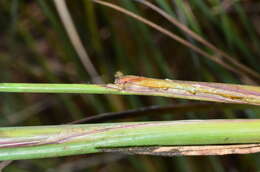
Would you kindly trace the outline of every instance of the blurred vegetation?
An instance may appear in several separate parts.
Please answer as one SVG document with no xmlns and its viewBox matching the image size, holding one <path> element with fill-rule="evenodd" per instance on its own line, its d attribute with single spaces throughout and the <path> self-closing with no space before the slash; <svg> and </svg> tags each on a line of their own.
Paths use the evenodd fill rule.
<svg viewBox="0 0 260 172">
<path fill-rule="evenodd" d="M 112 9 L 94 3 L 90 0 L 81 0 L 77 1 L 67 1 L 67 5 L 80 38 L 96 70 L 105 83 L 113 82 L 115 72 L 120 71 L 126 74 L 132 74 L 150 77 L 200 81 L 234 83 L 240 84 L 248 83 L 246 79 L 228 70 L 222 66 L 196 53 L 189 48 L 171 39 L 138 21 Z M 1 82 L 40 83 L 93 83 L 91 77 L 82 63 L 69 38 L 52 0 L 37 0 L 33 1 L 13 0 L 1 0 L 0 5 L 0 50 Z M 260 23 L 260 5 L 259 1 L 222 0 L 188 0 L 153 0 L 152 2 L 195 32 L 243 64 L 255 71 L 260 72 Z M 107 112 L 115 112 L 155 105 L 162 105 L 181 104 L 188 105 L 194 103 L 192 101 L 153 97 L 131 96 L 48 94 L 11 94 L 1 93 L 1 99 L 0 103 L 1 113 L 0 122 L 2 126 L 14 126 L 62 124 Z M 260 154 L 242 155 L 200 157 L 161 157 L 124 155 L 118 154 L 96 154 L 90 155 L 38 160 L 14 161 L 4 171 L 83 171 L 87 170 L 96 171 L 184 171 L 259 171 Z M 259 118 L 260 109 L 235 106 L 227 108 L 212 104 L 212 108 L 202 112 L 198 111 L 188 111 L 182 114 L 166 112 L 151 116 L 139 116 L 115 121 L 167 120 L 192 119 L 239 118 Z M 178 35 L 211 54 L 215 52 L 195 41 L 192 37 L 173 25 L 149 8 L 132 0 L 107 0 L 146 18 Z"/>
</svg>

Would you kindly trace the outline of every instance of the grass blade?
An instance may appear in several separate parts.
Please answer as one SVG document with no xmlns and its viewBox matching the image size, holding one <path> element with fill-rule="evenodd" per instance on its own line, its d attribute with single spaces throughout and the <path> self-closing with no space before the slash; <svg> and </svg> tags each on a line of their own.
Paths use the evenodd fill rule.
<svg viewBox="0 0 260 172">
<path fill-rule="evenodd" d="M 74 25 L 71 17 L 66 5 L 66 2 L 63 0 L 54 0 L 54 2 L 61 18 L 70 39 L 75 49 L 78 54 L 83 65 L 90 75 L 93 81 L 97 83 L 103 83 L 90 59 L 81 41 Z"/>
</svg>

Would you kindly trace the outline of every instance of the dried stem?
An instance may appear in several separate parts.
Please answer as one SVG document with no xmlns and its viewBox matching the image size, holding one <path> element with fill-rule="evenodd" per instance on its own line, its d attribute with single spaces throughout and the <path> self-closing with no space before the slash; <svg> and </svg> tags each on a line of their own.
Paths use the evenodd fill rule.
<svg viewBox="0 0 260 172">
<path fill-rule="evenodd" d="M 100 77 L 97 72 L 88 55 L 80 39 L 73 22 L 67 7 L 65 0 L 54 0 L 57 10 L 59 14 L 67 32 L 72 44 L 74 47 L 83 65 L 91 77 L 93 82 L 96 83 L 100 84 L 104 82 L 102 80 Z"/>
<path fill-rule="evenodd" d="M 229 55 L 222 50 L 218 48 L 208 41 L 196 33 L 194 32 L 186 26 L 181 23 L 173 17 L 168 14 L 164 11 L 159 8 L 148 1 L 144 0 L 135 0 L 135 1 L 143 4 L 155 11 L 159 14 L 165 18 L 170 22 L 176 26 L 180 29 L 185 32 L 194 39 L 209 48 L 215 52 L 215 54 L 219 55 L 223 57 L 230 62 L 232 62 L 230 63 L 238 68 L 237 70 L 241 70 L 240 73 L 246 73 L 256 78 L 260 79 L 260 74 L 259 74 L 238 61 L 233 57 Z M 221 59 L 219 56 L 214 56 L 212 57 L 217 58 Z"/>
<path fill-rule="evenodd" d="M 220 110 L 233 109 L 246 109 L 259 108 L 256 106 L 245 105 L 237 104 L 233 104 L 201 103 L 189 103 L 187 104 L 176 104 L 163 106 L 159 105 L 155 105 L 146 107 L 142 107 L 140 108 L 117 112 L 111 112 L 103 113 L 84 118 L 81 119 L 76 121 L 70 122 L 69 124 L 91 123 L 98 122 L 102 122 L 110 120 L 115 120 L 119 119 L 132 118 L 144 116 L 148 116 L 155 115 L 160 116 L 163 114 L 171 114 L 175 117 L 182 115 L 183 113 L 192 112 L 209 112 L 207 111 L 222 109 Z"/>
<path fill-rule="evenodd" d="M 212 55 L 208 53 L 202 49 L 194 45 L 188 41 L 184 39 L 164 28 L 140 16 L 136 14 L 118 6 L 112 3 L 101 1 L 103 0 L 92 0 L 92 1 L 101 5 L 106 6 L 123 13 L 138 20 L 139 21 L 149 26 L 162 33 L 171 38 L 184 45 L 188 47 L 199 54 L 213 61 L 227 69 L 239 75 L 239 76 L 243 76 L 248 79 L 247 73 L 248 74 L 253 78 L 249 81 L 256 84 L 256 80 L 251 80 L 254 79 L 259 80 L 260 76 L 259 74 L 253 71 L 249 68 L 240 63 L 227 54 L 221 50 L 217 49 L 208 42 L 200 37 L 193 35 L 199 41 L 200 41 L 211 48 L 221 54 L 213 55 Z M 227 63 L 222 59 L 217 57 L 220 55 L 226 58 L 232 63 L 236 65 L 236 67 L 233 66 Z M 237 66 L 240 69 L 244 69 L 243 71 L 237 70 Z M 189 32 L 187 29 L 184 31 Z M 171 18 L 170 20 L 173 22 Z M 181 28 L 184 29 L 184 27 Z"/>
</svg>

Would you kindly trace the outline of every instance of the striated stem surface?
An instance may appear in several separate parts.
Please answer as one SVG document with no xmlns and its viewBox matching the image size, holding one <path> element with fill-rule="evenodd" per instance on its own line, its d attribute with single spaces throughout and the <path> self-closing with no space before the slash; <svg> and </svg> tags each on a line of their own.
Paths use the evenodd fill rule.
<svg viewBox="0 0 260 172">
<path fill-rule="evenodd" d="M 95 124 L 73 125 L 47 126 L 25 127 L 10 127 L 0 128 L 0 160 L 6 160 L 27 159 L 53 157 L 101 152 L 105 149 L 111 148 L 155 146 L 173 146 L 202 145 L 235 144 L 243 144 L 260 143 L 260 120 L 189 120 L 185 121 L 150 122 L 108 123 L 110 124 Z"/>
<path fill-rule="evenodd" d="M 239 85 L 233 84 L 215 83 L 201 82 L 183 81 L 164 79 L 156 79 L 130 75 L 117 77 L 114 84 L 99 85 L 91 84 L 42 84 L 20 83 L 0 83 L 0 92 L 34 93 L 75 93 L 98 94 L 108 94 L 131 95 L 143 95 L 158 96 L 187 99 L 208 101 L 230 103 L 249 104 L 256 105 L 260 105 L 260 86 Z"/>
</svg>

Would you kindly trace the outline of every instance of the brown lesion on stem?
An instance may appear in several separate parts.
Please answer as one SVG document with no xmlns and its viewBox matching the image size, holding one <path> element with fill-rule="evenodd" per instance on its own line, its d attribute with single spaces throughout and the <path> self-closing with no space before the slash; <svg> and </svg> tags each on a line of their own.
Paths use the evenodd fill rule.
<svg viewBox="0 0 260 172">
<path fill-rule="evenodd" d="M 137 76 L 131 75 L 124 75 L 120 72 L 117 72 L 116 77 L 114 84 L 109 84 L 105 86 L 116 89 L 123 92 L 127 92 L 135 94 L 150 95 L 156 95 L 168 97 L 175 97 L 210 101 L 232 103 L 249 104 L 260 105 L 260 98 L 259 96 L 260 92 L 260 88 L 251 86 L 243 86 L 231 84 L 217 83 L 198 82 L 188 81 L 183 81 L 164 79 L 156 79 Z"/>
<path fill-rule="evenodd" d="M 159 156 L 176 156 L 183 155 L 188 156 L 209 155 L 217 155 L 238 154 L 247 154 L 256 153 L 260 152 L 260 144 L 239 144 L 237 145 L 216 145 L 194 146 L 155 146 L 141 147 L 137 147 L 105 148 L 99 148 L 104 152 L 117 152 L 131 154 L 156 155 Z"/>
</svg>

